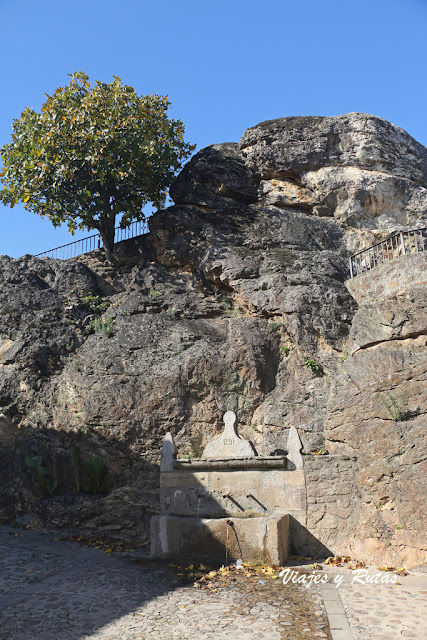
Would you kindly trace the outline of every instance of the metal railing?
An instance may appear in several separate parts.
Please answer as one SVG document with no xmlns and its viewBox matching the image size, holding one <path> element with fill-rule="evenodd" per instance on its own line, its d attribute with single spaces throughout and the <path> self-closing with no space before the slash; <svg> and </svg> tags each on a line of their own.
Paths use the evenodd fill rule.
<svg viewBox="0 0 427 640">
<path fill-rule="evenodd" d="M 352 278 L 370 270 L 375 267 L 383 263 L 405 255 L 427 251 L 427 228 L 421 228 L 398 232 L 378 243 L 353 255 L 349 258 L 350 276 Z"/>
<path fill-rule="evenodd" d="M 87 237 L 55 248 L 35 255 L 35 257 L 41 258 L 46 257 L 64 260 L 75 257 L 98 249 L 103 246 L 100 234 L 99 233 Z M 115 228 L 115 243 L 142 235 L 148 233 L 148 225 L 147 221 L 135 221 L 128 227 L 123 229 L 119 226 Z"/>
</svg>

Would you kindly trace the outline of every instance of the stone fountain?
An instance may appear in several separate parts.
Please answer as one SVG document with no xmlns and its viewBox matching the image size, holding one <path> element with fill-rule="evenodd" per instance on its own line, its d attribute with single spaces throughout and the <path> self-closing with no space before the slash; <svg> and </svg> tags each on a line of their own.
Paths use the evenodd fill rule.
<svg viewBox="0 0 427 640">
<path fill-rule="evenodd" d="M 301 451 L 302 446 L 296 429 L 291 427 L 288 438 L 287 455 L 258 456 L 252 444 L 238 435 L 236 429 L 236 415 L 229 410 L 224 416 L 224 429 L 220 436 L 208 443 L 201 458 L 191 459 L 177 458 L 177 449 L 171 433 L 166 435 L 162 450 L 160 469 L 160 514 L 151 519 L 151 556 L 157 558 L 192 558 L 224 561 L 228 562 L 240 558 L 247 562 L 282 564 L 287 558 L 290 541 L 290 515 L 300 521 L 305 519 L 305 484 Z"/>
</svg>

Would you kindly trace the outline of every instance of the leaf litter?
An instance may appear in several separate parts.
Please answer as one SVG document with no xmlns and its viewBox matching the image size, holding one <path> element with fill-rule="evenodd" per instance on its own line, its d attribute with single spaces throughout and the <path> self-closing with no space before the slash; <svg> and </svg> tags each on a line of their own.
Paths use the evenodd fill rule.
<svg viewBox="0 0 427 640">
<path fill-rule="evenodd" d="M 103 550 L 108 556 L 112 553 L 130 553 L 134 551 L 131 543 L 125 540 L 118 540 L 100 536 L 91 536 L 75 535 L 71 537 L 71 541 L 81 546 L 95 548 Z"/>
</svg>

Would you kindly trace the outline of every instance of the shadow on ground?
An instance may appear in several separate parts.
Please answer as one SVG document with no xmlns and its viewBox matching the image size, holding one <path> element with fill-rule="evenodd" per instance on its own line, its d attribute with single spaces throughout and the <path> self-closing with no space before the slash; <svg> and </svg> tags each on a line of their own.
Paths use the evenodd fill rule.
<svg viewBox="0 0 427 640">
<path fill-rule="evenodd" d="M 170 635 L 174 619 L 181 606 L 180 599 L 209 598 L 203 594 L 198 595 L 185 573 L 164 563 L 149 560 L 147 546 L 131 554 L 107 554 L 99 549 L 79 547 L 66 540 L 73 534 L 102 536 L 106 531 L 118 539 L 125 538 L 139 542 L 148 535 L 150 517 L 158 511 L 159 467 L 133 453 L 128 443 L 113 446 L 106 440 L 84 438 L 80 435 L 38 429 L 20 433 L 0 446 L 0 509 L 2 518 L 10 523 L 0 527 L 0 640 L 79 640 L 86 638 L 109 640 L 116 638 L 156 638 L 162 636 L 141 634 L 141 619 L 154 625 L 158 621 Z M 110 474 L 103 493 L 76 492 L 76 471 L 72 453 L 74 449 L 83 474 L 86 462 L 103 451 L 109 468 L 125 469 L 119 475 Z M 44 496 L 35 470 L 24 463 L 27 456 L 41 456 L 48 478 L 58 481 L 54 496 Z M 331 554 L 293 519 L 291 531 L 299 545 L 294 551 L 301 553 L 301 544 L 318 543 L 319 553 Z M 226 559 L 226 548 L 216 541 L 216 555 Z M 126 456 L 128 466 L 114 464 L 116 455 Z M 186 560 L 186 564 L 198 562 L 195 557 Z"/>
<path fill-rule="evenodd" d="M 236 580 L 217 593 L 195 590 L 182 571 L 137 555 L 112 553 L 110 557 L 98 549 L 78 547 L 68 542 L 54 540 L 52 536 L 3 525 L 0 529 L 0 640 L 119 640 L 145 640 L 196 639 L 202 636 L 209 640 L 234 636 L 266 640 L 302 637 L 330 638 L 327 621 L 321 609 L 320 596 L 299 585 L 282 585 L 280 580 L 273 581 L 265 576 L 257 576 L 251 580 Z"/>
</svg>

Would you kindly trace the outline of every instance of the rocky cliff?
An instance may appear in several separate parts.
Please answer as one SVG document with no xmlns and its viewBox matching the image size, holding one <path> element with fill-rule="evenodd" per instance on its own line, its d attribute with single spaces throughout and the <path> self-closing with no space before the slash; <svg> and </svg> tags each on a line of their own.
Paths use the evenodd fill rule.
<svg viewBox="0 0 427 640">
<path fill-rule="evenodd" d="M 63 262 L 26 256 L 18 260 L 0 257 L 0 520 L 17 520 L 28 526 L 103 533 L 143 541 L 158 503 L 158 461 L 162 440 L 167 430 L 173 433 L 182 454 L 199 456 L 204 444 L 221 430 L 221 416 L 228 408 L 237 412 L 240 435 L 251 440 L 261 455 L 284 450 L 289 426 L 296 425 L 306 451 L 308 530 L 321 544 L 333 551 L 353 550 L 360 558 L 419 564 L 426 560 L 421 482 L 425 481 L 426 347 L 426 309 L 425 256 L 402 270 L 418 269 L 419 278 L 372 293 L 368 286 L 387 278 L 384 265 L 348 283 L 348 254 L 400 229 L 427 226 L 427 150 L 399 128 L 372 115 L 350 114 L 331 118 L 285 118 L 263 123 L 246 131 L 239 144 L 217 144 L 202 150 L 188 163 L 171 188 L 174 205 L 150 218 L 150 234 L 119 245 L 120 266 L 112 272 L 98 252 Z M 389 413 L 390 397 L 404 405 L 404 419 L 396 422 Z M 28 467 L 28 459 L 40 456 L 39 471 Z"/>
</svg>

